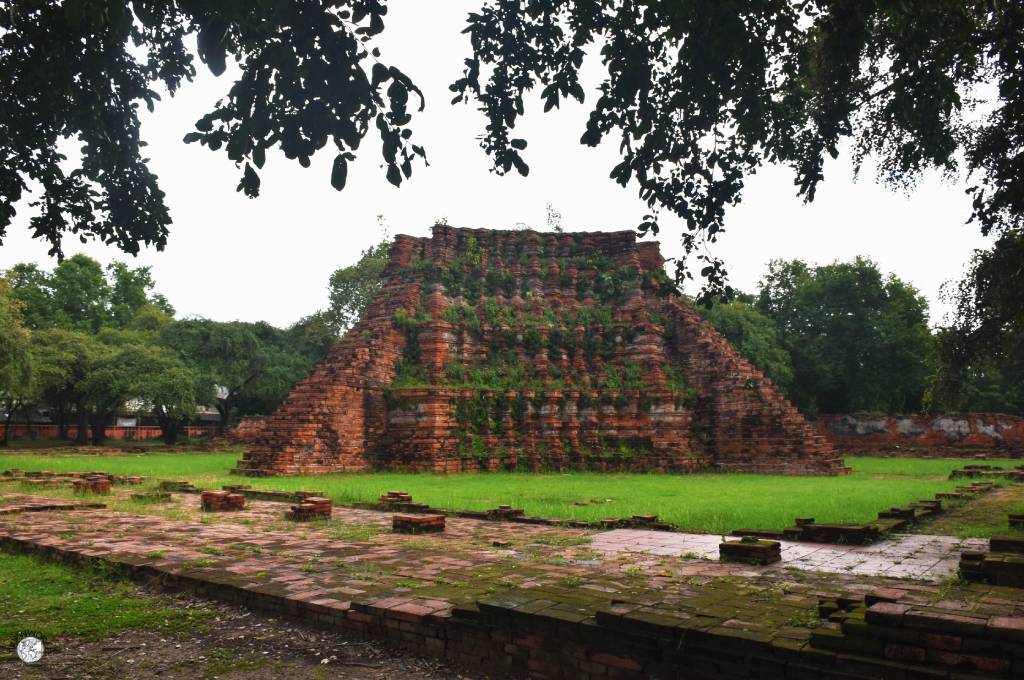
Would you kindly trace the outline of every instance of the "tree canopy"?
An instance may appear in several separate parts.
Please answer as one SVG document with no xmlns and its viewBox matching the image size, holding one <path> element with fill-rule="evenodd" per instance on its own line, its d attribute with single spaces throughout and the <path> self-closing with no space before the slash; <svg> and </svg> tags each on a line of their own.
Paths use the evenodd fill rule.
<svg viewBox="0 0 1024 680">
<path fill-rule="evenodd" d="M 684 248 L 703 264 L 680 262 L 680 277 L 698 270 L 709 280 L 708 293 L 725 289 L 724 263 L 700 246 L 723 231 L 726 208 L 741 201 L 745 180 L 767 161 L 793 167 L 797 194 L 810 201 L 824 176 L 824 162 L 849 144 L 858 168 L 871 157 L 882 182 L 906 189 L 928 168 L 968 178 L 974 218 L 986 234 L 1022 228 L 1024 177 L 1019 168 L 1024 132 L 1024 6 L 1017 2 L 944 0 L 753 0 L 746 2 L 635 2 L 624 0 L 482 0 L 481 10 L 469 14 L 465 30 L 472 43 L 463 74 L 452 83 L 455 101 L 477 104 L 487 119 L 481 143 L 498 173 L 528 173 L 527 140 L 513 135 L 529 93 L 535 90 L 547 109 L 587 97 L 579 77 L 588 51 L 598 54 L 605 73 L 580 142 L 590 146 L 615 136 L 622 154 L 610 177 L 624 186 L 633 185 L 652 210 L 638 225 L 641 232 L 657 232 L 659 210 L 685 219 Z M 376 130 L 387 179 L 398 186 L 425 152 L 411 141 L 410 123 L 424 96 L 401 70 L 384 62 L 375 41 L 385 29 L 386 0 L 269 3 L 100 0 L 13 0 L 0 16 L 0 118 L 7 132 L 0 140 L 0 239 L 29 188 L 39 187 L 31 229 L 60 255 L 65 234 L 98 238 L 134 254 L 142 244 L 163 247 L 171 220 L 159 185 L 144 159 L 137 110 L 157 105 L 159 85 L 172 95 L 195 74 L 194 56 L 185 45 L 195 35 L 199 58 L 215 76 L 225 72 L 229 58 L 238 63 L 239 79 L 184 139 L 227 154 L 240 170 L 239 190 L 256 197 L 267 152 L 274 149 L 306 166 L 315 152 L 331 144 L 335 157 L 329 182 L 341 190 L 362 139 Z M 63 140 L 81 144 L 80 158 L 65 158 Z"/>
<path fill-rule="evenodd" d="M 858 412 L 901 413 L 920 412 L 928 375 L 927 361 L 933 340 L 927 322 L 927 302 L 913 287 L 891 275 L 885 277 L 871 260 L 857 258 L 851 262 L 812 267 L 801 261 L 773 261 L 759 286 L 756 308 L 775 322 L 784 346 L 792 358 L 794 380 L 787 394 L 796 405 L 807 412 L 844 413 Z"/>
<path fill-rule="evenodd" d="M 267 150 L 276 149 L 307 167 L 313 154 L 330 143 L 336 154 L 330 181 L 339 191 L 345 186 L 348 166 L 367 133 L 379 134 L 387 179 L 395 185 L 411 176 L 413 159 L 426 153 L 411 141 L 409 106 L 422 107 L 423 97 L 402 70 L 384 63 L 372 40 L 384 30 L 385 0 L 253 3 L 239 0 L 212 3 L 189 0 L 146 1 L 110 0 L 11 0 L 0 15 L 0 120 L 6 133 L 0 137 L 0 241 L 15 214 L 15 206 L 30 190 L 36 194 L 30 229 L 50 244 L 50 254 L 62 255 L 64 237 L 97 238 L 134 255 L 142 245 L 165 247 L 171 218 L 156 176 L 150 171 L 140 136 L 139 106 L 154 109 L 160 85 L 172 95 L 195 74 L 194 57 L 187 44 L 195 37 L 199 57 L 215 76 L 224 73 L 231 58 L 242 72 L 225 97 L 200 119 L 184 140 L 224 151 L 240 170 L 239 191 L 257 197 Z M 65 154 L 67 140 L 80 146 L 80 154 Z"/>
<path fill-rule="evenodd" d="M 0 278 L 0 404 L 3 408 L 7 424 L 9 424 L 16 408 L 34 390 L 30 344 L 30 335 L 22 325 L 20 304 L 14 297 L 8 283 Z M 6 445 L 9 427 L 5 427 L 2 445 Z"/>
<path fill-rule="evenodd" d="M 387 238 L 379 243 L 362 251 L 360 259 L 353 265 L 337 269 L 332 275 L 329 282 L 329 307 L 326 313 L 328 320 L 340 330 L 347 330 L 358 320 L 381 286 L 381 278 L 388 261 L 391 243 Z"/>
<path fill-rule="evenodd" d="M 798 194 L 809 202 L 823 178 L 824 159 L 839 155 L 841 143 L 850 142 L 857 168 L 871 156 L 882 181 L 896 188 L 908 188 L 928 168 L 969 176 L 975 218 L 984 232 L 1021 227 L 1024 210 L 1024 182 L 1018 167 L 1024 128 L 1024 6 L 1008 2 L 857 0 L 759 0 L 747 2 L 629 2 L 625 0 L 528 0 L 516 3 L 488 0 L 480 12 L 470 14 L 467 30 L 473 44 L 463 77 L 454 83 L 455 101 L 475 101 L 486 114 L 488 125 L 481 144 L 500 172 L 529 170 L 521 153 L 527 142 L 512 136 L 528 91 L 538 90 L 547 111 L 568 98 L 585 100 L 579 74 L 589 45 L 599 50 L 606 74 L 580 142 L 593 146 L 609 135 L 617 136 L 622 159 L 610 176 L 624 186 L 634 180 L 642 197 L 654 211 L 638 228 L 657 232 L 656 212 L 662 208 L 686 220 L 685 249 L 692 254 L 703 239 L 713 241 L 724 227 L 725 208 L 740 201 L 745 179 L 767 160 L 793 167 Z M 722 262 L 700 251 L 712 289 L 724 286 Z M 996 84 L 997 93 L 990 112 L 979 106 L 981 85 Z"/>
<path fill-rule="evenodd" d="M 230 425 L 240 406 L 248 413 L 268 413 L 276 407 L 295 383 L 304 376 L 315 361 L 322 357 L 324 349 L 316 340 L 302 346 L 309 354 L 300 353 L 293 345 L 297 335 L 301 338 L 307 326 L 294 335 L 265 323 L 219 322 L 206 319 L 184 319 L 168 326 L 160 332 L 160 344 L 179 352 L 187 364 L 197 370 L 204 384 L 201 391 L 212 395 L 225 427 Z"/>
<path fill-rule="evenodd" d="M 158 313 L 170 317 L 174 315 L 174 310 L 163 295 L 153 292 L 154 284 L 149 267 L 132 268 L 121 262 L 115 262 L 107 266 L 106 271 L 98 261 L 83 254 L 77 254 L 58 263 L 51 272 L 46 272 L 33 263 L 18 263 L 5 274 L 13 289 L 13 294 L 23 307 L 26 326 L 31 329 L 59 328 L 94 334 L 104 327 L 127 328 L 136 322 L 136 316 L 140 314 L 151 316 Z M 156 323 L 151 319 L 143 322 Z"/>
<path fill-rule="evenodd" d="M 148 413 L 156 418 L 168 443 L 174 441 L 201 404 L 218 406 L 226 426 L 238 414 L 271 413 L 295 383 L 337 342 L 337 330 L 324 313 L 314 314 L 283 330 L 265 323 L 219 322 L 202 319 L 174 319 L 175 310 L 162 295 L 154 292 L 155 283 L 148 267 L 132 268 L 116 261 L 104 268 L 95 260 L 80 254 L 64 259 L 50 273 L 31 263 L 17 263 L 0 278 L 0 393 L 8 418 L 42 400 L 54 410 L 61 437 L 66 436 L 71 415 L 78 415 L 79 437 L 82 444 L 90 422 L 94 443 L 104 440 L 104 426 L 114 414 L 129 411 Z"/>
<path fill-rule="evenodd" d="M 935 362 L 935 376 L 929 394 L 929 408 L 934 411 L 957 410 L 975 410 L 1005 412 L 1024 412 L 1024 296 L 1024 232 L 1003 235 L 990 250 L 976 251 L 965 276 L 945 291 L 954 311 L 949 326 L 939 334 Z"/>
<path fill-rule="evenodd" d="M 750 300 L 737 299 L 729 302 L 718 302 L 709 307 L 699 309 L 704 317 L 720 332 L 726 337 L 737 351 L 771 379 L 774 384 L 787 393 L 792 389 L 794 377 L 791 357 L 782 342 L 778 329 L 773 320 L 755 308 Z"/>
</svg>

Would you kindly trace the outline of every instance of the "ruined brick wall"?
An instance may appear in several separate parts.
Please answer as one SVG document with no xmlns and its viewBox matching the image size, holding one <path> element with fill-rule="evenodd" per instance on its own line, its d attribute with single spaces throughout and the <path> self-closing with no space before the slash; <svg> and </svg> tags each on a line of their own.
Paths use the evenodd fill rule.
<svg viewBox="0 0 1024 680">
<path fill-rule="evenodd" d="M 392 317 L 398 309 L 413 310 L 419 299 L 419 285 L 387 279 L 367 313 L 308 375 L 296 385 L 279 409 L 265 420 L 264 426 L 251 449 L 245 452 L 235 472 L 252 475 L 288 475 L 362 470 L 367 467 L 366 451 L 377 446 L 386 424 L 385 389 L 393 377 L 395 365 L 404 347 L 404 337 L 392 326 Z M 404 241 L 400 236 L 392 250 L 391 270 L 402 266 Z"/>
<path fill-rule="evenodd" d="M 261 433 L 265 425 L 265 420 L 263 416 L 245 416 L 238 421 L 235 425 L 228 429 L 226 433 L 227 439 L 233 443 L 245 444 L 249 445 L 254 443 Z"/>
<path fill-rule="evenodd" d="M 697 415 L 708 449 L 713 451 L 715 468 L 724 470 L 753 472 L 778 472 L 798 474 L 843 474 L 849 471 L 829 443 L 772 384 L 771 380 L 736 352 L 726 339 L 679 297 L 671 297 L 665 304 L 672 323 L 669 334 L 672 358 L 680 364 L 701 395 Z"/>
<path fill-rule="evenodd" d="M 880 416 L 860 415 L 824 415 L 816 418 L 816 424 L 824 436 L 835 446 L 845 450 L 867 453 L 949 456 L 983 453 L 997 455 L 1024 456 L 1024 418 L 1014 415 L 982 413 L 966 413 L 935 416 L 913 415 Z"/>
<path fill-rule="evenodd" d="M 505 468 L 690 471 L 710 468 L 802 474 L 841 474 L 847 470 L 825 441 L 770 384 L 691 309 L 666 277 L 657 243 L 637 244 L 633 231 L 542 234 L 534 232 L 461 229 L 438 225 L 430 238 L 396 237 L 381 290 L 362 319 L 268 421 L 262 435 L 238 467 L 248 474 L 288 474 L 382 468 L 446 471 Z"/>
</svg>

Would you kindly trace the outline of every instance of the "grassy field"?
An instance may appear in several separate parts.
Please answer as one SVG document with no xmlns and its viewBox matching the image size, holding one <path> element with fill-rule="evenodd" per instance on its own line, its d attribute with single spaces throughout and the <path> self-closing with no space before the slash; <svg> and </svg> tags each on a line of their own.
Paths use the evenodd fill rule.
<svg viewBox="0 0 1024 680">
<path fill-rule="evenodd" d="M 238 457 L 237 453 L 147 454 L 108 456 L 44 454 L 33 453 L 0 456 L 0 470 L 13 467 L 31 470 L 75 471 L 99 469 L 114 473 L 189 480 L 200 486 L 218 489 L 220 484 L 242 482 L 271 489 L 323 491 L 338 504 L 372 500 L 389 490 L 408 491 L 417 501 L 448 509 L 487 509 L 506 503 L 537 516 L 591 520 L 651 513 L 684 529 L 716 533 L 745 527 L 776 529 L 790 526 L 796 516 L 811 516 L 822 522 L 856 522 L 874 519 L 880 509 L 934 496 L 937 491 L 952 489 L 959 483 L 945 479 L 952 469 L 974 461 L 966 459 L 847 458 L 854 471 L 849 477 L 803 477 L 717 473 L 687 475 L 570 473 L 494 473 L 439 475 L 390 473 L 330 475 L 310 477 L 244 479 L 226 474 Z M 994 464 L 1010 464 L 1010 461 L 990 461 Z"/>
<path fill-rule="evenodd" d="M 47 641 L 59 636 L 73 635 L 87 639 L 100 639 L 127 629 L 156 629 L 169 632 L 191 630 L 213 615 L 203 610 L 174 608 L 165 598 L 138 593 L 133 585 L 122 580 L 111 579 L 100 573 L 51 562 L 34 557 L 0 552 L 0 658 L 11 658 L 16 643 L 23 637 L 31 635 Z"/>
</svg>

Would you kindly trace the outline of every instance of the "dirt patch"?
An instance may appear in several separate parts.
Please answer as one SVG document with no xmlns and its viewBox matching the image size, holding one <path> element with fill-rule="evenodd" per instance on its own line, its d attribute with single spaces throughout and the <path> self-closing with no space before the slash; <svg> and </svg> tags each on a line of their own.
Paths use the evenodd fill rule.
<svg viewBox="0 0 1024 680">
<path fill-rule="evenodd" d="M 216 611 L 216 617 L 200 630 L 174 635 L 142 631 L 130 631 L 98 641 L 84 641 L 73 638 L 47 639 L 44 659 L 28 666 L 16 658 L 0 660 L 0 677 L 21 680 L 128 680 L 158 678 L 173 680 L 209 680 L 220 679 L 273 680 L 278 678 L 308 680 L 332 678 L 370 680 L 450 680 L 456 678 L 471 680 L 482 677 L 459 672 L 438 661 L 409 655 L 342 633 L 313 628 L 294 621 L 272 617 L 241 608 L 183 595 L 174 598 L 178 606 Z"/>
</svg>

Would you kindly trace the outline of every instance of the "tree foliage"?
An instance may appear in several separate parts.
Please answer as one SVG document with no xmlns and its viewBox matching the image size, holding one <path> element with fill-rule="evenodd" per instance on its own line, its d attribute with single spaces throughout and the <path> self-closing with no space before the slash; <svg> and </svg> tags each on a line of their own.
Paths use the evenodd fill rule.
<svg viewBox="0 0 1024 680">
<path fill-rule="evenodd" d="M 513 135 L 528 93 L 536 90 L 548 111 L 568 99 L 585 100 L 580 74 L 589 50 L 598 54 L 605 73 L 580 142 L 590 147 L 615 137 L 622 157 L 609 174 L 624 187 L 632 183 L 652 210 L 639 225 L 640 232 L 657 232 L 659 210 L 685 219 L 684 250 L 699 263 L 679 262 L 680 277 L 696 271 L 708 279 L 707 294 L 728 290 L 723 262 L 700 246 L 721 234 L 727 208 L 741 201 L 745 180 L 767 161 L 792 167 L 798 195 L 810 202 L 824 176 L 824 162 L 849 144 L 858 167 L 870 156 L 882 182 L 906 189 L 929 167 L 968 178 L 974 218 L 986 234 L 1022 227 L 1024 180 L 1019 166 L 1024 136 L 1024 5 L 1004 0 L 783 0 L 644 2 L 626 0 L 484 0 L 466 22 L 472 50 L 462 76 L 453 83 L 454 101 L 477 103 L 487 119 L 481 143 L 498 173 L 528 173 L 527 140 Z M 326 0 L 320 3 L 169 0 L 12 0 L 0 15 L 0 118 L 7 133 L 0 138 L 0 240 L 30 186 L 39 188 L 31 229 L 60 255 L 64 234 L 98 238 L 135 254 L 143 243 L 163 247 L 170 221 L 163 194 L 144 157 L 137 110 L 156 106 L 159 86 L 173 95 L 196 71 L 188 44 L 194 35 L 200 58 L 215 76 L 237 62 L 239 79 L 184 139 L 226 153 L 240 171 L 239 190 L 257 196 L 267 151 L 276 149 L 305 166 L 320 148 L 335 147 L 330 183 L 341 190 L 362 139 L 377 130 L 387 179 L 398 186 L 425 151 L 411 142 L 411 112 L 424 98 L 404 72 L 383 62 L 374 42 L 385 29 L 386 0 Z M 65 158 L 66 141 L 81 145 L 81 153 Z"/>
<path fill-rule="evenodd" d="M 960 281 L 946 289 L 945 293 L 954 310 L 951 324 L 939 333 L 935 363 L 935 373 L 929 391 L 929 409 L 933 411 L 973 410 L 1018 413 L 1024 412 L 1024 296 L 1024 231 L 1004 234 L 989 250 L 975 252 L 967 273 Z"/>
<path fill-rule="evenodd" d="M 927 322 L 927 303 L 915 289 L 894 276 L 885 277 L 872 261 L 857 257 L 853 262 L 812 267 L 801 261 L 773 261 L 759 287 L 756 307 L 776 323 L 785 346 L 792 358 L 794 379 L 788 395 L 800 408 L 809 412 L 841 413 L 862 412 L 899 413 L 920 411 L 927 377 L 927 361 L 932 341 Z"/>
<path fill-rule="evenodd" d="M 0 402 L 5 418 L 4 434 L 1 445 L 7 445 L 9 426 L 14 413 L 24 400 L 31 398 L 35 390 L 29 332 L 22 326 L 21 305 L 14 297 L 8 283 L 0 278 Z"/>
<path fill-rule="evenodd" d="M 267 150 L 277 149 L 307 167 L 313 154 L 331 143 L 336 153 L 330 181 L 339 190 L 345 186 L 348 165 L 367 134 L 379 134 L 387 179 L 396 186 L 411 175 L 414 158 L 426 158 L 423 149 L 411 142 L 411 107 L 423 105 L 423 96 L 402 70 L 384 63 L 372 40 L 384 30 L 385 0 L 345 0 L 318 2 L 273 2 L 170 0 L 11 0 L 0 14 L 0 117 L 5 133 L 0 138 L 0 242 L 16 212 L 15 204 L 39 186 L 30 223 L 34 235 L 49 242 L 51 254 L 62 255 L 64 235 L 98 239 L 134 254 L 144 244 L 164 248 L 171 220 L 156 176 L 149 170 L 140 134 L 139 107 L 155 108 L 161 86 L 172 95 L 196 74 L 189 43 L 195 37 L 200 59 L 215 76 L 224 73 L 230 60 L 237 63 L 241 76 L 184 139 L 224 151 L 240 170 L 238 190 L 256 197 Z M 70 144 L 80 145 L 80 154 L 65 153 Z"/>
<path fill-rule="evenodd" d="M 639 225 L 640 232 L 658 231 L 657 211 L 663 209 L 684 219 L 689 230 L 682 236 L 687 255 L 696 252 L 711 291 L 725 290 L 723 262 L 699 249 L 702 240 L 714 241 L 723 228 L 726 208 L 740 201 L 745 180 L 767 160 L 793 167 L 798 195 L 811 202 L 824 175 L 825 159 L 837 156 L 844 142 L 851 144 L 857 168 L 871 156 L 882 181 L 897 188 L 910 187 L 926 168 L 969 176 L 975 218 L 985 233 L 1022 225 L 1024 182 L 1019 167 L 1024 126 L 1024 6 L 1015 2 L 964 2 L 960 0 L 753 0 L 742 2 L 634 2 L 626 0 L 487 0 L 480 12 L 470 14 L 466 30 L 473 46 L 462 77 L 452 85 L 456 101 L 475 101 L 488 119 L 481 146 L 494 162 L 494 171 L 527 173 L 526 140 L 512 136 L 529 91 L 538 91 L 547 111 L 568 99 L 585 101 L 579 74 L 588 49 L 597 49 L 606 72 L 580 143 L 594 147 L 608 136 L 616 136 L 622 157 L 610 176 L 624 187 L 635 181 L 640 197 L 655 211 Z M 998 88 L 990 111 L 978 106 L 977 90 L 985 83 Z M 678 274 L 691 276 L 683 261 Z"/>
<path fill-rule="evenodd" d="M 330 304 L 326 314 L 327 319 L 341 331 L 347 330 L 358 320 L 381 286 L 381 278 L 387 263 L 391 242 L 386 239 L 362 252 L 360 258 L 354 265 L 337 269 L 332 275 L 329 282 L 329 296 Z"/>
<path fill-rule="evenodd" d="M 209 403 L 213 396 L 199 371 L 186 365 L 179 354 L 174 350 L 158 345 L 146 344 L 135 347 L 139 380 L 135 389 L 137 398 L 143 402 L 145 408 L 153 413 L 161 429 L 165 443 L 175 445 L 182 430 L 196 414 L 198 403 Z"/>
<path fill-rule="evenodd" d="M 85 410 L 85 382 L 95 357 L 97 344 L 92 335 L 55 328 L 32 331 L 31 344 L 38 390 L 40 398 L 52 407 L 57 413 L 59 436 L 63 437 L 67 435 L 68 420 L 73 410 L 83 414 Z"/>
<path fill-rule="evenodd" d="M 23 305 L 26 327 L 36 330 L 56 328 L 96 334 L 103 327 L 127 328 L 138 323 L 158 323 L 157 316 L 172 317 L 175 311 L 162 294 L 152 292 L 155 285 L 149 267 L 131 268 L 123 263 L 115 262 L 107 266 L 105 271 L 99 262 L 83 254 L 77 254 L 58 263 L 51 272 L 46 272 L 33 263 L 18 263 L 5 273 L 13 288 L 14 296 Z M 136 321 L 136 316 L 141 314 L 149 318 Z"/>
<path fill-rule="evenodd" d="M 264 323 L 220 322 L 199 318 L 182 320 L 168 326 L 160 333 L 160 343 L 179 352 L 187 365 L 197 370 L 203 383 L 203 392 L 214 395 L 214 402 L 222 418 L 222 426 L 227 427 L 239 413 L 269 413 L 282 401 L 292 387 L 323 354 L 323 345 L 311 341 L 303 347 L 309 354 L 296 351 L 294 344 L 297 338 L 302 339 L 301 331 L 292 334 Z"/>
<path fill-rule="evenodd" d="M 771 379 L 773 383 L 785 392 L 790 392 L 794 377 L 792 363 L 789 353 L 783 345 L 777 328 L 773 320 L 756 309 L 751 302 L 744 300 L 734 300 L 730 302 L 718 302 L 709 307 L 700 308 L 701 313 L 716 329 L 724 335 L 738 352 Z"/>
</svg>

